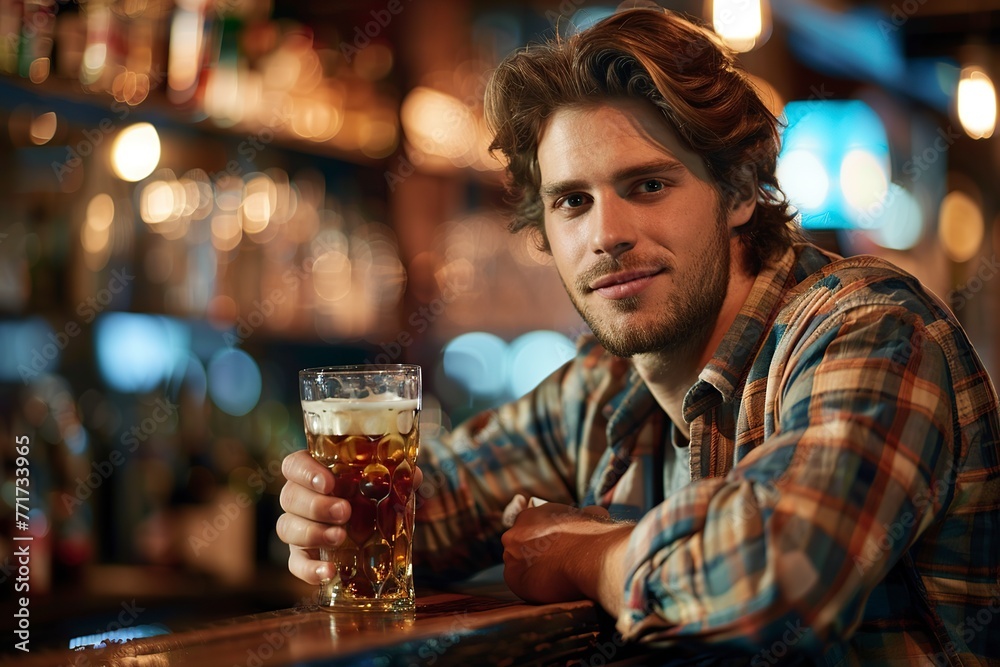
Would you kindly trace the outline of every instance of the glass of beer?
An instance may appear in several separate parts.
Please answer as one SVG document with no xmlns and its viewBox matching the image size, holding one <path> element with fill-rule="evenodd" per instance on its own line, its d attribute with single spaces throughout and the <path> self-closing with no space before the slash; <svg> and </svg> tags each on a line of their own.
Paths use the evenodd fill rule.
<svg viewBox="0 0 1000 667">
<path fill-rule="evenodd" d="M 306 369 L 299 372 L 300 390 L 306 437 L 311 456 L 331 469 L 335 479 L 333 495 L 349 501 L 352 513 L 346 527 L 347 538 L 340 547 L 319 550 L 321 560 L 333 563 L 333 577 L 320 583 L 320 605 L 328 610 L 410 611 L 414 609 L 411 545 L 415 513 L 413 479 L 419 440 L 419 413 L 421 405 L 421 367 L 410 365 L 357 365 Z"/>
</svg>

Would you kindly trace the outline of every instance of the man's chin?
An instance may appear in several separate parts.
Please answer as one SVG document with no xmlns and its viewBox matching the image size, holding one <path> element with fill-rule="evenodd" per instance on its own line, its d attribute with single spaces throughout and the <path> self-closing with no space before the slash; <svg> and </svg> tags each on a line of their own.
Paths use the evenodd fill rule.
<svg viewBox="0 0 1000 667">
<path fill-rule="evenodd" d="M 700 343 L 708 339 L 710 331 L 709 321 L 702 322 L 702 326 L 681 328 L 672 323 L 664 322 L 643 324 L 630 317 L 628 322 L 622 323 L 612 331 L 604 327 L 595 327 L 593 322 L 588 320 L 591 330 L 604 349 L 617 357 L 630 358 L 639 355 L 652 354 L 685 355 L 696 352 Z"/>
<path fill-rule="evenodd" d="M 609 332 L 605 331 L 596 331 L 591 327 L 595 336 L 605 350 L 618 357 L 629 358 L 638 355 L 661 351 L 663 347 L 663 343 L 660 337 L 656 337 L 645 335 L 640 330 L 634 329 L 626 331 Z"/>
<path fill-rule="evenodd" d="M 639 311 L 642 304 L 642 298 L 638 295 L 617 299 L 607 300 L 607 306 L 614 311 L 620 313 L 633 313 Z"/>
</svg>

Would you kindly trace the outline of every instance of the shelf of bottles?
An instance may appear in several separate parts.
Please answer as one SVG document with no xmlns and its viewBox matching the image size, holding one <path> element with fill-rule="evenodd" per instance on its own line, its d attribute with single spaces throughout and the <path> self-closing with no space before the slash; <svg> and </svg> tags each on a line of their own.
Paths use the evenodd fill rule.
<svg viewBox="0 0 1000 667">
<path fill-rule="evenodd" d="M 0 2 L 0 71 L 9 85 L 25 89 L 35 101 L 7 110 L 10 139 L 15 148 L 48 147 L 50 169 L 27 189 L 70 195 L 68 245 L 71 249 L 73 303 L 93 295 L 117 268 L 141 267 L 139 279 L 162 293 L 162 303 L 145 303 L 147 310 L 236 322 L 253 303 L 275 310 L 262 329 L 305 333 L 311 314 L 323 339 L 351 338 L 378 331 L 401 299 L 405 276 L 393 232 L 384 222 L 385 186 L 378 165 L 397 150 L 400 138 L 398 94 L 392 79 L 393 51 L 387 39 L 377 40 L 346 56 L 336 46 L 336 30 L 317 42 L 311 28 L 287 19 L 275 20 L 268 2 L 243 0 L 160 2 L 156 0 L 4 2 Z M 317 163 L 297 155 L 331 157 L 343 165 L 339 172 L 377 171 L 362 185 L 353 173 L 338 179 L 300 165 Z M 96 108 L 91 122 L 46 109 L 45 99 Z M 24 216 L 5 231 L 15 242 L 32 234 L 32 221 Z M 31 287 L 22 284 L 21 294 L 8 294 L 5 305 L 16 313 Z M 8 164 L 15 173 L 24 150 Z"/>
<path fill-rule="evenodd" d="M 60 93 L 85 92 L 118 105 L 154 104 L 187 123 L 206 119 L 217 127 L 237 131 L 266 129 L 279 139 L 311 141 L 348 159 L 361 161 L 384 158 L 395 150 L 398 138 L 397 101 L 389 76 L 393 68 L 393 52 L 387 40 L 372 43 L 349 58 L 340 49 L 316 42 L 312 28 L 289 20 L 271 20 L 272 7 L 266 0 L 182 0 L 176 3 L 157 0 L 17 1 L 3 0 L 0 11 L 0 72 Z"/>
</svg>

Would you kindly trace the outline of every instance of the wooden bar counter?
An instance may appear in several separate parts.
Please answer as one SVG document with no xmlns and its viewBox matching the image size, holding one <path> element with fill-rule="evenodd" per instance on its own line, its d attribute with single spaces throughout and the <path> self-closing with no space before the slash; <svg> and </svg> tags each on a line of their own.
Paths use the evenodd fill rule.
<svg viewBox="0 0 1000 667">
<path fill-rule="evenodd" d="M 331 613 L 309 605 L 236 618 L 193 630 L 139 639 L 100 648 L 34 654 L 9 664 L 26 666 L 68 666 L 161 667 L 179 665 L 194 667 L 260 667 L 264 665 L 310 665 L 387 667 L 419 665 L 508 666 L 640 664 L 613 630 L 611 620 L 588 601 L 530 606 L 511 596 L 419 591 L 415 613 L 404 615 L 372 613 Z"/>
</svg>

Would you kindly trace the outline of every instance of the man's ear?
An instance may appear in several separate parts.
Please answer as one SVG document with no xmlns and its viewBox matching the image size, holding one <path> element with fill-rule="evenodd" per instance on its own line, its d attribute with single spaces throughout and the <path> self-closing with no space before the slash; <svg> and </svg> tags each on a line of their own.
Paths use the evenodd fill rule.
<svg viewBox="0 0 1000 667">
<path fill-rule="evenodd" d="M 749 222 L 753 215 L 757 204 L 756 197 L 752 195 L 751 196 L 741 197 L 730 202 L 727 221 L 730 229 L 735 229 L 740 227 Z"/>
<path fill-rule="evenodd" d="M 757 186 L 756 179 L 752 173 L 747 173 L 747 170 L 742 170 L 738 175 L 738 182 L 731 183 L 728 201 L 727 221 L 730 229 L 735 229 L 745 224 L 752 218 L 757 202 Z"/>
</svg>

